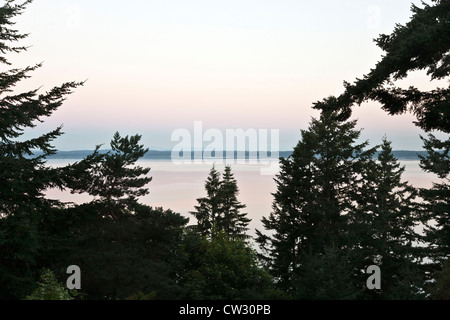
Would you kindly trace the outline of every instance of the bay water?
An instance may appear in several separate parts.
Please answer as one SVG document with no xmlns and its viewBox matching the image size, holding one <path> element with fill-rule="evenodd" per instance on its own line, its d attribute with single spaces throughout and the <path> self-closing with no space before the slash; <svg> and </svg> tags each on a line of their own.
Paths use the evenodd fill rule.
<svg viewBox="0 0 450 320">
<path fill-rule="evenodd" d="M 161 207 L 177 212 L 190 219 L 189 224 L 194 224 L 195 220 L 189 212 L 194 210 L 194 207 L 197 203 L 196 199 L 206 196 L 204 185 L 212 165 L 208 163 L 193 164 L 195 163 L 177 164 L 169 160 L 145 160 L 137 161 L 138 165 L 151 168 L 149 175 L 152 177 L 152 181 L 148 184 L 149 194 L 141 198 L 139 202 L 155 207 Z M 249 235 L 254 236 L 255 229 L 264 230 L 261 218 L 270 214 L 273 200 L 272 193 L 276 192 L 275 171 L 270 174 L 262 169 L 268 166 L 264 164 L 256 164 L 232 163 L 231 167 L 238 184 L 239 191 L 238 200 L 247 206 L 244 211 L 251 220 L 249 227 Z M 432 186 L 432 182 L 440 182 L 435 175 L 421 171 L 418 160 L 398 160 L 406 168 L 402 178 L 417 188 L 427 188 Z M 82 203 L 91 201 L 93 197 L 87 194 L 72 194 L 68 191 L 51 189 L 46 191 L 49 198 L 58 199 L 64 202 Z M 47 165 L 56 167 L 63 166 L 79 160 L 73 159 L 48 159 Z M 215 168 L 222 173 L 225 163 L 216 163 Z"/>
</svg>

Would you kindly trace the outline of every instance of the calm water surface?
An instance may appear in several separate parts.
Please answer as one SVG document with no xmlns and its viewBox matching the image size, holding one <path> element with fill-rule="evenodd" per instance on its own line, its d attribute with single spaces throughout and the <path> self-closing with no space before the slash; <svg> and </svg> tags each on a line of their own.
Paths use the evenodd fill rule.
<svg viewBox="0 0 450 320">
<path fill-rule="evenodd" d="M 191 223 L 195 223 L 193 217 L 188 211 L 192 211 L 197 203 L 196 199 L 205 196 L 204 184 L 212 164 L 186 164 L 178 165 L 169 160 L 142 160 L 137 163 L 142 166 L 152 168 L 149 174 L 153 179 L 148 185 L 150 193 L 146 196 L 141 198 L 141 202 L 156 207 L 161 207 L 175 211 L 189 218 Z M 255 228 L 264 230 L 260 219 L 271 212 L 271 207 L 273 198 L 271 194 L 276 191 L 276 185 L 274 181 L 275 174 L 261 174 L 261 168 L 267 168 L 267 165 L 249 164 L 232 164 L 232 171 L 237 181 L 240 192 L 238 198 L 240 202 L 247 205 L 246 212 L 251 220 L 249 234 L 254 235 Z M 415 187 L 430 187 L 433 181 L 438 182 L 436 176 L 422 171 L 419 166 L 419 161 L 409 160 L 400 162 L 407 168 L 402 177 Z M 72 194 L 55 190 L 48 190 L 47 194 L 51 198 L 69 202 L 81 203 L 90 201 L 92 197 L 85 194 Z M 65 165 L 76 160 L 48 160 L 48 165 L 55 166 Z M 224 164 L 218 163 L 215 168 L 223 173 Z"/>
</svg>

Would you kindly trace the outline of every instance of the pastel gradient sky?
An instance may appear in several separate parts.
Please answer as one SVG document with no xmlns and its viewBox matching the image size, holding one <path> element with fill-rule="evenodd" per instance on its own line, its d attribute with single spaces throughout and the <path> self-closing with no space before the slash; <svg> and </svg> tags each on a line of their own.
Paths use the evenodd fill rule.
<svg viewBox="0 0 450 320">
<path fill-rule="evenodd" d="M 205 129 L 263 128 L 280 130 L 280 150 L 291 150 L 298 141 L 300 129 L 306 129 L 312 116 L 319 114 L 311 108 L 314 101 L 343 92 L 343 80 L 351 82 L 369 71 L 380 58 L 382 53 L 372 40 L 382 33 L 390 33 L 397 22 L 403 24 L 409 20 L 411 2 L 420 5 L 420 1 L 402 0 L 342 0 L 305 1 L 301 0 L 94 0 L 35 0 L 17 20 L 16 28 L 31 35 L 21 43 L 31 47 L 27 52 L 10 58 L 18 68 L 43 61 L 45 65 L 17 88 L 28 89 L 42 86 L 43 91 L 67 81 L 88 81 L 76 90 L 59 110 L 27 135 L 36 135 L 63 124 L 65 134 L 54 143 L 59 150 L 91 149 L 97 144 L 108 143 L 116 130 L 123 134 L 142 134 L 144 144 L 151 149 L 170 149 L 177 143 L 170 140 L 172 131 L 179 128 L 193 130 L 194 121 L 202 121 Z M 363 131 L 362 137 L 377 145 L 385 133 L 396 149 L 420 150 L 422 145 L 419 136 L 422 132 L 411 123 L 415 119 L 410 115 L 392 117 L 381 111 L 378 105 L 369 103 L 356 110 L 354 115 Z M 434 87 L 422 73 L 416 73 L 407 82 L 422 87 Z"/>
</svg>

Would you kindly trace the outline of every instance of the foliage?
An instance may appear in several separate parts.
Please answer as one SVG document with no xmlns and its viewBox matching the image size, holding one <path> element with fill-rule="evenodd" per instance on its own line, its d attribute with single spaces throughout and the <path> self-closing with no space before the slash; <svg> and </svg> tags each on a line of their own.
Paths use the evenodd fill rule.
<svg viewBox="0 0 450 320">
<path fill-rule="evenodd" d="M 281 297 L 281 293 L 274 289 L 270 275 L 262 268 L 259 266 L 256 253 L 241 239 L 231 239 L 227 234 L 222 231 L 217 233 L 215 237 L 211 239 L 201 238 L 195 233 L 188 236 L 185 241 L 187 252 L 189 253 L 186 272 L 182 279 L 183 286 L 187 291 L 187 299 L 210 300 L 262 299 Z"/>
<path fill-rule="evenodd" d="M 13 19 L 22 13 L 29 1 L 20 4 L 7 0 L 0 8 L 0 64 L 6 68 L 0 74 L 0 299 L 69 300 L 74 298 L 143 300 L 164 299 L 422 299 L 427 293 L 431 299 L 449 299 L 450 222 L 449 217 L 449 139 L 442 141 L 431 134 L 423 142 L 428 154 L 420 157 L 423 171 L 435 173 L 442 181 L 431 188 L 417 190 L 401 179 L 404 169 L 393 156 L 390 142 L 384 139 L 377 159 L 373 158 L 378 147 L 368 148 L 368 142 L 358 143 L 360 131 L 356 129 L 356 121 L 349 121 L 352 106 L 371 100 L 379 102 L 390 115 L 412 111 L 417 116 L 417 125 L 426 131 L 437 130 L 449 133 L 449 88 L 439 88 L 426 92 L 413 87 L 406 89 L 395 86 L 394 82 L 417 70 L 426 70 L 432 81 L 446 79 L 450 73 L 449 32 L 450 1 L 433 0 L 434 5 L 412 6 L 413 16 L 405 26 L 397 25 L 392 35 L 381 35 L 375 42 L 386 53 L 373 70 L 353 84 L 345 83 L 345 92 L 338 97 L 328 97 L 313 106 L 322 111 L 319 119 L 312 119 L 309 128 L 301 131 L 301 138 L 290 157 L 280 159 L 281 169 L 275 179 L 276 187 L 271 215 L 262 219 L 267 234 L 257 230 L 261 254 L 251 247 L 246 234 L 250 220 L 242 211 L 247 207 L 238 201 L 239 188 L 229 165 L 222 174 L 213 166 L 205 183 L 206 196 L 198 199 L 193 213 L 198 225 L 187 227 L 188 219 L 170 210 L 140 204 L 139 198 L 149 193 L 150 169 L 139 166 L 136 162 L 149 151 L 140 144 L 141 135 L 122 137 L 117 131 L 112 138 L 109 152 L 102 153 L 99 146 L 83 160 L 60 168 L 47 167 L 45 159 L 57 152 L 51 143 L 62 134 L 62 126 L 32 139 L 23 139 L 24 130 L 33 128 L 60 107 L 68 95 L 84 82 L 67 82 L 41 94 L 38 89 L 20 93 L 14 93 L 14 87 L 42 65 L 13 68 L 5 55 L 20 53 L 28 49 L 14 44 L 28 37 L 14 29 Z M 67 204 L 45 197 L 48 187 L 92 195 L 95 200 L 84 204 Z M 57 279 L 62 278 L 67 265 L 78 264 L 82 273 L 82 293 L 68 291 Z M 371 291 L 365 288 L 365 268 L 372 264 L 380 265 L 383 279 L 381 291 Z M 425 226 L 423 238 L 415 232 L 419 221 Z M 423 265 L 424 258 L 432 259 L 432 264 Z"/>
<path fill-rule="evenodd" d="M 205 182 L 205 189 L 207 193 L 207 196 L 202 198 L 197 199 L 198 205 L 194 207 L 196 211 L 190 212 L 196 218 L 197 222 L 197 230 L 201 235 L 206 236 L 213 236 L 212 233 L 217 224 L 217 220 L 220 214 L 221 204 L 219 189 L 221 184 L 220 179 L 220 173 L 215 169 L 215 165 L 211 169 L 206 181 Z"/>
<path fill-rule="evenodd" d="M 434 183 L 432 187 L 428 189 L 422 188 L 419 193 L 423 199 L 423 203 L 421 213 L 423 222 L 426 226 L 425 230 L 426 238 L 430 248 L 429 253 L 431 258 L 437 263 L 450 259 L 450 189 L 449 178 L 450 168 L 448 165 L 450 162 L 449 154 L 450 146 L 450 138 L 443 142 L 431 135 L 430 134 L 428 139 L 422 138 L 425 148 L 428 152 L 427 156 L 422 156 L 420 164 L 421 168 L 425 171 L 436 174 L 442 181 Z"/>
<path fill-rule="evenodd" d="M 240 203 L 237 198 L 239 191 L 234 175 L 231 171 L 231 166 L 226 166 L 223 174 L 221 186 L 219 192 L 222 199 L 222 203 L 221 214 L 218 220 L 217 227 L 232 238 L 246 238 L 247 227 L 251 220 L 247 217 L 247 213 L 239 212 L 247 206 Z"/>
<path fill-rule="evenodd" d="M 42 122 L 42 118 L 50 116 L 57 108 L 61 106 L 66 96 L 83 83 L 69 82 L 54 88 L 47 93 L 38 94 L 38 89 L 14 95 L 13 89 L 19 82 L 29 77 L 29 73 L 42 66 L 39 64 L 31 67 L 21 68 L 12 68 L 0 74 L 0 127 L 0 184 L 1 188 L 0 199 L 0 217 L 14 214 L 18 207 L 29 212 L 36 210 L 41 211 L 53 203 L 44 198 L 43 191 L 50 187 L 61 187 L 62 183 L 56 169 L 44 166 L 46 157 L 55 153 L 55 149 L 51 145 L 52 141 L 62 134 L 60 127 L 39 137 L 23 141 L 19 139 L 26 128 L 34 128 L 38 122 Z M 14 24 L 11 19 L 22 13 L 28 1 L 20 5 L 15 4 L 11 1 L 7 1 L 5 5 L 0 8 L 0 48 L 2 54 L 9 52 L 19 53 L 27 49 L 23 47 L 15 47 L 8 44 L 27 37 L 10 27 Z M 11 65 L 6 57 L 0 56 L 0 63 L 7 66 Z M 43 151 L 39 156 L 33 156 L 36 150 Z"/>
<path fill-rule="evenodd" d="M 339 251 L 349 250 L 352 235 L 348 225 L 349 213 L 360 195 L 362 170 L 370 160 L 375 151 L 374 149 L 364 150 L 368 143 L 355 144 L 361 133 L 354 129 L 356 122 L 343 122 L 338 120 L 335 113 L 323 112 L 319 119 L 313 119 L 308 130 L 301 130 L 302 137 L 289 158 L 281 158 L 281 168 L 276 178 L 277 190 L 274 194 L 273 211 L 269 216 L 262 219 L 264 226 L 272 235 L 268 236 L 258 231 L 258 243 L 267 253 L 266 259 L 274 276 L 280 279 L 279 284 L 286 291 L 297 290 L 292 287 L 295 278 L 302 275 L 306 257 L 318 257 L 329 248 L 334 248 Z"/>
<path fill-rule="evenodd" d="M 138 204 L 133 208 L 133 214 L 124 215 L 120 220 L 116 221 L 107 217 L 102 217 L 98 213 L 103 207 L 98 204 L 86 204 L 72 209 L 70 216 L 73 222 L 72 226 L 68 231 L 73 233 L 72 246 L 68 251 L 63 263 L 67 265 L 75 262 L 81 269 L 83 282 L 82 291 L 90 299 L 126 299 L 139 291 L 152 294 L 155 299 L 173 299 L 179 297 L 182 293 L 182 289 L 176 282 L 180 267 L 181 259 L 178 249 L 183 230 L 188 220 L 180 215 L 169 210 Z"/>
<path fill-rule="evenodd" d="M 298 274 L 292 281 L 294 290 L 291 294 L 294 299 L 319 300 L 345 300 L 356 299 L 361 292 L 361 286 L 357 286 L 353 278 L 354 268 L 349 259 L 351 256 L 347 253 L 335 248 L 326 248 L 323 253 L 315 254 L 311 254 L 306 253 L 303 257 L 304 263 Z"/>
<path fill-rule="evenodd" d="M 146 176 L 149 172 L 151 168 L 146 168 L 136 165 L 136 161 L 149 151 L 139 144 L 141 137 L 140 135 L 121 137 L 117 131 L 110 142 L 111 150 L 103 154 L 99 154 L 99 145 L 94 152 L 79 163 L 72 166 L 79 175 L 71 174 L 65 184 L 71 188 L 71 192 L 87 193 L 95 197 L 94 203 L 101 204 L 101 215 L 111 217 L 114 221 L 118 221 L 121 217 L 127 214 L 132 206 L 137 203 L 139 197 L 148 194 L 148 189 L 143 187 L 151 181 L 151 177 Z M 81 172 L 75 169 L 80 166 L 85 170 Z M 96 161 L 94 165 L 88 166 L 92 159 Z M 86 170 L 86 161 L 88 164 Z"/>
<path fill-rule="evenodd" d="M 214 237 L 217 232 L 223 232 L 232 238 L 247 238 L 246 231 L 248 230 L 247 226 L 251 220 L 246 217 L 246 213 L 239 212 L 247 206 L 240 203 L 237 198 L 239 191 L 237 183 L 231 170 L 231 166 L 226 166 L 222 178 L 220 174 L 213 165 L 205 183 L 205 188 L 208 196 L 197 199 L 198 205 L 194 207 L 196 211 L 191 212 L 197 220 L 197 231 L 204 236 Z"/>
<path fill-rule="evenodd" d="M 62 169 L 46 166 L 46 158 L 56 152 L 51 142 L 62 134 L 61 127 L 31 139 L 23 139 L 23 134 L 26 129 L 32 129 L 61 106 L 67 96 L 76 88 L 84 84 L 80 82 L 67 82 L 44 93 L 39 93 L 39 89 L 19 93 L 15 92 L 14 87 L 29 77 L 32 72 L 40 68 L 41 64 L 20 68 L 13 68 L 4 54 L 18 54 L 28 49 L 24 46 L 17 46 L 16 43 L 23 40 L 28 36 L 14 29 L 14 18 L 21 14 L 30 1 L 17 4 L 10 0 L 0 6 L 0 64 L 5 67 L 0 74 L 0 241 L 2 256 L 0 267 L 0 298 L 22 298 L 38 276 L 37 270 L 41 268 L 40 254 L 46 249 L 43 243 L 41 218 L 62 204 L 57 201 L 46 198 L 44 193 L 47 188 L 63 188 Z"/>
<path fill-rule="evenodd" d="M 417 119 L 416 124 L 425 131 L 437 130 L 450 133 L 450 120 L 449 88 L 438 88 L 428 91 L 422 91 L 412 85 L 407 89 L 396 86 L 394 82 L 405 78 L 414 71 L 425 70 L 431 81 L 448 78 L 450 71 L 450 30 L 448 26 L 450 22 L 450 2 L 446 0 L 432 0 L 434 5 L 423 4 L 422 8 L 412 5 L 413 14 L 409 22 L 404 25 L 397 24 L 393 32 L 388 35 L 380 35 L 375 41 L 378 47 L 385 52 L 382 58 L 370 72 L 361 79 L 357 79 L 353 84 L 344 81 L 345 92 L 335 99 L 335 103 L 329 103 L 329 99 L 317 102 L 314 107 L 323 110 L 339 110 L 341 120 L 348 119 L 352 112 L 351 107 L 356 104 L 360 106 L 363 102 L 371 100 L 379 102 L 384 110 L 392 115 L 401 114 L 407 111 L 413 112 Z"/>
<path fill-rule="evenodd" d="M 21 299 L 32 290 L 35 283 L 36 274 L 36 270 L 40 268 L 38 260 L 39 252 L 42 248 L 42 237 L 39 231 L 39 221 L 37 215 L 24 212 L 16 212 L 16 214 L 0 219 L 0 250 L 1 254 L 0 271 L 0 299 Z"/>
<path fill-rule="evenodd" d="M 126 300 L 152 300 L 156 297 L 157 293 L 154 291 L 147 294 L 145 294 L 141 291 L 138 292 L 132 295 L 125 299 Z"/>
<path fill-rule="evenodd" d="M 441 271 L 436 272 L 435 283 L 433 283 L 431 291 L 431 299 L 436 300 L 450 300 L 450 262 L 445 262 Z"/>
<path fill-rule="evenodd" d="M 380 266 L 383 276 L 383 290 L 372 292 L 366 290 L 365 294 L 379 298 L 386 297 L 392 294 L 400 295 L 404 298 L 417 298 L 421 297 L 418 289 L 423 287 L 425 280 L 422 270 L 423 254 L 421 248 L 416 245 L 422 243 L 421 238 L 415 229 L 419 225 L 418 206 L 416 201 L 418 191 L 401 178 L 405 170 L 392 153 L 391 143 L 387 139 L 383 138 L 381 149 L 376 160 L 368 164 L 363 172 L 364 182 L 362 190 L 362 195 L 358 200 L 358 208 L 351 215 L 351 224 L 354 231 L 354 252 L 359 254 L 358 259 L 360 263 L 355 265 L 362 270 L 373 264 Z M 367 276 L 362 272 L 361 279 Z"/>
<path fill-rule="evenodd" d="M 41 276 L 41 281 L 38 285 L 38 287 L 31 295 L 27 296 L 26 300 L 72 300 L 73 298 L 68 289 L 64 285 L 59 283 L 55 276 L 53 272 L 49 270 L 44 270 Z"/>
</svg>

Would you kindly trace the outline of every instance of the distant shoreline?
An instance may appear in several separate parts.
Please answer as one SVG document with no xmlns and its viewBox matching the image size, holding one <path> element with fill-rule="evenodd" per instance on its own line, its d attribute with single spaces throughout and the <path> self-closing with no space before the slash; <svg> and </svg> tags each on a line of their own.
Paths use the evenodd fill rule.
<svg viewBox="0 0 450 320">
<path fill-rule="evenodd" d="M 48 160 L 53 159 L 82 159 L 93 152 L 93 150 L 74 150 L 72 151 L 59 151 L 55 154 L 47 157 Z M 393 150 L 393 156 L 399 160 L 420 160 L 418 154 L 422 155 L 426 155 L 428 153 L 425 151 L 397 150 Z M 167 151 L 149 150 L 141 159 L 166 160 L 172 160 L 172 151 Z M 258 153 L 254 152 L 250 153 L 247 150 L 245 153 L 245 158 L 252 159 L 259 159 Z M 280 151 L 277 157 L 287 158 L 293 151 Z M 227 157 L 226 153 L 222 152 L 222 157 L 216 157 L 219 158 L 226 159 Z M 238 154 L 234 150 L 234 159 L 237 159 Z M 43 153 L 41 152 L 35 152 L 34 155 L 37 156 Z M 191 158 L 194 159 L 194 153 L 192 150 L 191 154 Z M 109 150 L 100 150 L 101 153 L 105 153 Z M 206 156 L 205 159 L 209 159 Z M 375 158 L 377 155 L 375 153 Z M 267 155 L 270 157 L 270 154 Z"/>
</svg>

